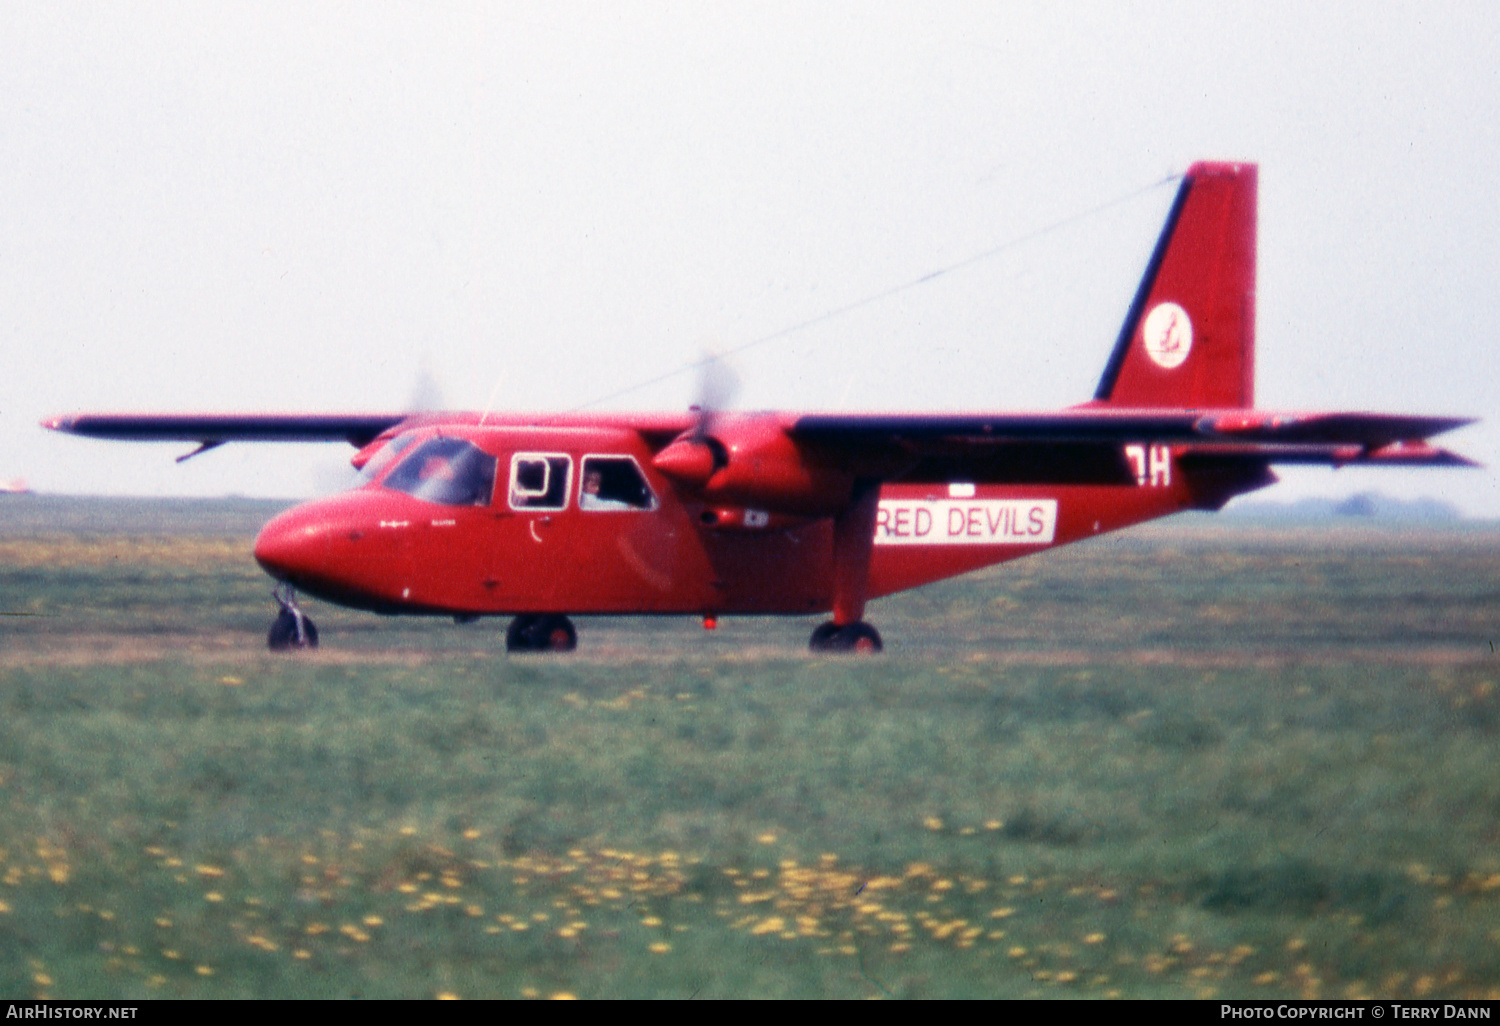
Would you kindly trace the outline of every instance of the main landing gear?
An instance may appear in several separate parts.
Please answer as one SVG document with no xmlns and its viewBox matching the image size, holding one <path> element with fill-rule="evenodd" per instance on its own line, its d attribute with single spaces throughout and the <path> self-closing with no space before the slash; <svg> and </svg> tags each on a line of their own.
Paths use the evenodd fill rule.
<svg viewBox="0 0 1500 1026">
<path fill-rule="evenodd" d="M 862 620 L 868 589 L 869 566 L 873 547 L 881 482 L 873 479 L 860 479 L 855 482 L 848 506 L 833 519 L 833 581 L 832 610 L 834 619 L 819 626 L 811 635 L 809 647 L 815 653 L 879 653 L 883 647 L 880 636 L 874 628 Z"/>
<path fill-rule="evenodd" d="M 869 654 L 882 652 L 883 647 L 882 640 L 876 629 L 861 620 L 841 626 L 831 620 L 816 628 L 811 636 L 809 644 L 811 651 L 823 653 L 852 653 Z"/>
<path fill-rule="evenodd" d="M 520 615 L 513 619 L 506 632 L 506 647 L 508 652 L 570 652 L 576 649 L 577 635 L 574 626 L 566 616 L 550 614 L 546 615 Z"/>
<path fill-rule="evenodd" d="M 285 651 L 318 647 L 318 634 L 314 623 L 307 617 L 296 603 L 294 589 L 289 585 L 279 585 L 272 593 L 280 609 L 268 633 L 268 646 L 271 651 Z"/>
</svg>

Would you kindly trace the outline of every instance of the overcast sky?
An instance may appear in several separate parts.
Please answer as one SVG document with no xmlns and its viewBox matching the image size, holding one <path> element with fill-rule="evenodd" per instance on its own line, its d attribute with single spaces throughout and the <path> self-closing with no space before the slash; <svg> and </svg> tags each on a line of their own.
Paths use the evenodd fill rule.
<svg viewBox="0 0 1500 1026">
<path fill-rule="evenodd" d="M 740 408 L 1041 409 L 1089 398 L 1175 189 L 1161 181 L 1197 159 L 1249 159 L 1261 165 L 1257 398 L 1263 408 L 1376 410 L 1484 416 L 1447 443 L 1496 468 L 1500 456 L 1500 4 L 955 3 L 361 3 L 0 4 L 0 480 L 21 476 L 48 493 L 306 496 L 339 484 L 350 451 L 340 446 L 229 446 L 176 466 L 184 446 L 100 443 L 41 431 L 43 416 L 76 411 L 381 411 L 405 408 L 426 378 L 452 408 L 569 409 L 1000 247 L 997 256 L 733 356 Z M 1297 471 L 1266 498 L 1371 490 L 1449 499 L 1472 515 L 1500 516 L 1496 471 Z M 694 375 L 683 374 L 609 402 L 615 408 L 682 408 L 694 398 Z"/>
</svg>

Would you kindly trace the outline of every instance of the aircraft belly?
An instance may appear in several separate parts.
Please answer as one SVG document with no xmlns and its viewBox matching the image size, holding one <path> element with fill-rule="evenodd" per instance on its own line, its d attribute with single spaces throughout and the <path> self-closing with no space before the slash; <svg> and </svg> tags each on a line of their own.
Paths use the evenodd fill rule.
<svg viewBox="0 0 1500 1026">
<path fill-rule="evenodd" d="M 548 513 L 509 512 L 493 515 L 486 564 L 482 612 L 504 614 L 557 612 L 575 614 L 639 614 L 701 612 L 712 602 L 707 563 L 692 542 L 693 526 L 679 506 L 674 505 L 653 511 L 581 511 L 575 508 Z"/>
<path fill-rule="evenodd" d="M 830 521 L 821 520 L 797 527 L 752 534 L 723 533 L 707 530 L 700 532 L 701 545 L 709 563 L 714 604 L 704 612 L 781 615 L 814 613 L 830 608 L 832 600 L 832 530 Z"/>
<path fill-rule="evenodd" d="M 379 533 L 388 535 L 382 557 L 370 571 L 382 582 L 382 591 L 392 600 L 416 611 L 468 613 L 484 611 L 490 593 L 484 583 L 489 579 L 487 525 L 478 510 L 421 507 L 416 515 L 381 522 Z"/>
<path fill-rule="evenodd" d="M 830 533 L 825 524 L 746 535 L 721 532 L 699 525 L 696 510 L 670 503 L 652 513 L 578 513 L 570 553 L 574 575 L 549 590 L 543 605 L 520 607 L 513 611 L 553 610 L 573 613 L 668 614 L 801 613 L 827 607 Z"/>
<path fill-rule="evenodd" d="M 683 543 L 687 525 L 683 517 L 670 510 L 642 511 L 579 512 L 574 557 L 578 570 L 570 582 L 555 593 L 557 608 L 580 613 L 650 613 L 696 611 L 699 596 L 692 585 L 702 576 L 694 573 L 690 555 Z"/>
</svg>

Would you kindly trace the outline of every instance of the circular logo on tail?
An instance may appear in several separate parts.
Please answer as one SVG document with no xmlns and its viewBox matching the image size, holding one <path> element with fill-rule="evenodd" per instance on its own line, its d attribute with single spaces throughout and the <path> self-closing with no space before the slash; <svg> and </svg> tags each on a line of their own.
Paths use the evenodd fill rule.
<svg viewBox="0 0 1500 1026">
<path fill-rule="evenodd" d="M 1163 302 L 1154 307 L 1145 318 L 1142 331 L 1144 346 L 1152 361 L 1162 368 L 1171 369 L 1178 367 L 1186 360 L 1192 345 L 1192 324 L 1186 312 L 1181 306 L 1171 302 Z"/>
</svg>

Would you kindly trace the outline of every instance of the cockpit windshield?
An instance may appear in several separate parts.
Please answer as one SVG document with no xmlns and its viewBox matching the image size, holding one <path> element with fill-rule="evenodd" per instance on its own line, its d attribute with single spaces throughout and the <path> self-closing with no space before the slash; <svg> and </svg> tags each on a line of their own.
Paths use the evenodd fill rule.
<svg viewBox="0 0 1500 1026">
<path fill-rule="evenodd" d="M 414 443 L 417 435 L 408 433 L 393 438 L 376 451 L 360 470 L 358 480 L 360 485 L 368 484 L 373 481 L 387 468 L 392 464 L 397 457 Z"/>
<path fill-rule="evenodd" d="M 487 505 L 491 499 L 497 467 L 497 459 L 462 439 L 437 437 L 430 439 L 412 451 L 383 481 L 383 486 L 429 502 L 447 505 Z"/>
</svg>

